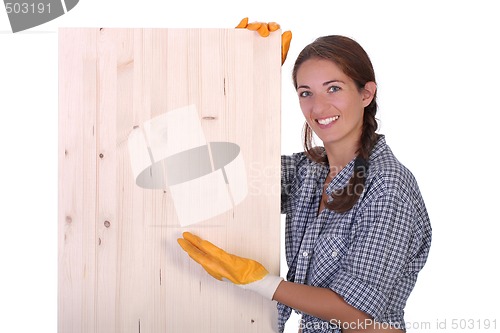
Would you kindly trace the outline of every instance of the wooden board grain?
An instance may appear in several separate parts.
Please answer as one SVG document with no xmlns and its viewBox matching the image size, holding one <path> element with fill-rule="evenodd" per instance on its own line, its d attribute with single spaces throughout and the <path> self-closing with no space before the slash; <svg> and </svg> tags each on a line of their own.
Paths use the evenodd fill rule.
<svg viewBox="0 0 500 333">
<path fill-rule="evenodd" d="M 233 253 L 258 260 L 272 273 L 279 274 L 280 126 L 280 37 L 278 33 L 262 39 L 256 33 L 241 29 L 66 29 L 59 29 L 59 261 L 58 332 L 120 332 L 274 332 L 276 317 L 275 303 L 264 300 L 259 296 L 210 277 L 180 249 L 176 241 L 183 231 L 191 231 Z M 189 105 L 196 107 L 204 136 L 208 142 L 233 142 L 240 147 L 246 170 L 248 193 L 242 202 L 216 216 L 182 228 L 175 209 L 201 209 L 210 201 L 191 202 L 183 208 L 175 207 L 170 189 L 148 189 L 138 186 L 131 167 L 131 154 L 127 144 L 131 132 L 156 117 Z"/>
</svg>

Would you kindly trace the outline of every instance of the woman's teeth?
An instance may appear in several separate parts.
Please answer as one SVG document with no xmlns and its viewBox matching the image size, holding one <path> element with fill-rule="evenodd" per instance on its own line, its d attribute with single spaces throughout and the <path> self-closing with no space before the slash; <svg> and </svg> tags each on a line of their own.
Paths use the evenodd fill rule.
<svg viewBox="0 0 500 333">
<path fill-rule="evenodd" d="M 317 122 L 322 125 L 327 125 L 334 121 L 336 121 L 340 116 L 337 116 L 339 115 L 333 117 L 322 119 L 318 119 Z"/>
</svg>

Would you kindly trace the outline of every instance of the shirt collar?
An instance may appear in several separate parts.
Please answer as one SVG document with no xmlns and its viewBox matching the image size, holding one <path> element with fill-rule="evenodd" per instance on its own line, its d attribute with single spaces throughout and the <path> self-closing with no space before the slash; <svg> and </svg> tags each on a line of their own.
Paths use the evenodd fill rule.
<svg viewBox="0 0 500 333">
<path fill-rule="evenodd" d="M 373 149 L 370 155 L 369 162 L 370 163 L 371 163 L 385 150 L 387 146 L 386 144 L 385 135 L 379 134 L 379 136 L 378 140 Z"/>
<path fill-rule="evenodd" d="M 353 173 L 354 163 L 354 157 L 331 181 L 327 187 L 326 192 L 328 196 L 331 196 L 332 192 L 343 188 L 346 186 Z M 370 155 L 369 162 L 370 163 L 373 161 L 385 150 L 386 146 L 385 135 L 380 135 Z M 328 172 L 329 167 L 327 165 L 317 164 L 321 169 L 319 180 L 322 186 Z M 368 167 L 368 174 L 370 169 Z"/>
</svg>

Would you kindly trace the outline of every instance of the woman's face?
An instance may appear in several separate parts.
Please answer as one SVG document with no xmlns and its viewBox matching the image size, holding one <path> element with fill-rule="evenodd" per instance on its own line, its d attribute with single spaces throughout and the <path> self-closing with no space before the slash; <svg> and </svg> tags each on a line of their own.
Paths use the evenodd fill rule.
<svg viewBox="0 0 500 333">
<path fill-rule="evenodd" d="M 358 145 L 362 130 L 364 109 L 371 101 L 374 95 L 364 88 L 360 91 L 352 79 L 345 74 L 334 62 L 324 59 L 312 58 L 304 62 L 298 69 L 296 78 L 297 82 L 297 91 L 301 108 L 307 122 L 316 135 L 322 140 L 325 148 L 333 144 L 340 146 L 351 146 Z M 371 82 L 375 88 L 375 84 Z"/>
</svg>

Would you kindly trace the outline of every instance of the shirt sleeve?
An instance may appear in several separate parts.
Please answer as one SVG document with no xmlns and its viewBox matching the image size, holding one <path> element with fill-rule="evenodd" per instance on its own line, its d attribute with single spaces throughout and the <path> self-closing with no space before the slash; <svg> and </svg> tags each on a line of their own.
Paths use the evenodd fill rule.
<svg viewBox="0 0 500 333">
<path fill-rule="evenodd" d="M 397 191 L 380 194 L 359 211 L 354 227 L 355 232 L 341 269 L 332 282 L 330 288 L 343 297 L 346 302 L 376 319 L 384 322 L 391 321 L 390 312 L 398 310 L 401 315 L 393 318 L 402 318 L 402 313 L 406 300 L 414 286 L 417 272 L 423 265 L 412 270 L 408 269 L 416 258 L 411 258 L 417 255 L 420 242 L 414 240 L 414 229 L 418 219 L 415 213 L 414 202 Z M 389 309 L 396 304 L 396 309 Z M 401 298 L 395 302 L 394 298 Z"/>
</svg>

